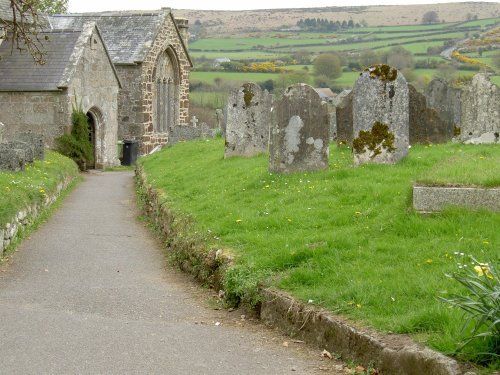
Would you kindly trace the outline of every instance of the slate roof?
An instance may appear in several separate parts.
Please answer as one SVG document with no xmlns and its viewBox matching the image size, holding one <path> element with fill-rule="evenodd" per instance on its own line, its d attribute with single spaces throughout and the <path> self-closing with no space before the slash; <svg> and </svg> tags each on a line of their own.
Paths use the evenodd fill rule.
<svg viewBox="0 0 500 375">
<path fill-rule="evenodd" d="M 113 63 L 118 64 L 131 64 L 143 61 L 157 34 L 159 28 L 164 19 L 165 15 L 163 11 L 136 12 L 132 11 L 126 11 L 124 12 L 114 12 L 71 14 L 67 14 L 50 16 L 49 19 L 53 29 L 68 29 L 77 30 L 82 28 L 83 24 L 90 21 L 95 21 L 100 29 Z"/>
<path fill-rule="evenodd" d="M 50 39 L 47 41 L 43 41 L 43 47 L 47 54 L 46 57 L 47 62 L 43 65 L 35 64 L 33 59 L 29 53 L 25 51 L 21 53 L 15 49 L 11 52 L 11 40 L 6 40 L 0 46 L 0 91 L 50 91 L 59 89 L 59 85 L 64 75 L 65 71 L 81 32 L 73 31 L 63 31 L 59 32 L 48 32 L 38 33 L 41 40 L 46 36 Z"/>
<path fill-rule="evenodd" d="M 0 20 L 8 21 L 12 21 L 12 10 L 10 7 L 10 0 L 0 0 Z"/>
</svg>

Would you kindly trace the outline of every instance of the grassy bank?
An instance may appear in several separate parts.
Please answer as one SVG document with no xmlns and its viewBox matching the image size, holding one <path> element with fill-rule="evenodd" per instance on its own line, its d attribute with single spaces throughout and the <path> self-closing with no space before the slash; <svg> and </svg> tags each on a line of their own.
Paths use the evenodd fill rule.
<svg viewBox="0 0 500 375">
<path fill-rule="evenodd" d="M 20 209 L 37 202 L 43 202 L 46 196 L 56 191 L 57 185 L 61 182 L 68 176 L 77 176 L 79 172 L 75 163 L 71 160 L 53 151 L 46 151 L 44 161 L 37 160 L 32 165 L 28 165 L 24 171 L 14 172 L 0 171 L 0 226 L 2 226 L 11 220 L 18 213 Z"/>
<path fill-rule="evenodd" d="M 467 333 L 461 332 L 461 314 L 444 306 L 437 298 L 441 293 L 461 292 L 455 283 L 444 276 L 456 269 L 455 252 L 475 255 L 479 260 L 498 259 L 500 214 L 485 211 L 475 212 L 453 207 L 440 214 L 421 216 L 411 209 L 411 188 L 416 181 L 439 180 L 448 183 L 500 186 L 500 149 L 496 146 L 468 146 L 452 144 L 428 147 L 418 146 L 412 148 L 409 156 L 397 165 L 367 165 L 353 168 L 351 152 L 348 148 L 331 148 L 330 167 L 327 171 L 286 175 L 270 174 L 267 169 L 267 156 L 223 159 L 223 140 L 181 143 L 141 160 L 150 182 L 166 193 L 168 205 L 180 215 L 191 217 L 194 224 L 192 231 L 206 235 L 209 247 L 229 249 L 236 257 L 236 263 L 225 276 L 228 299 L 252 301 L 258 284 L 280 287 L 299 298 L 385 332 L 410 333 L 416 338 L 443 352 L 451 352 Z M 468 173 L 473 169 L 485 171 L 474 175 Z"/>
</svg>

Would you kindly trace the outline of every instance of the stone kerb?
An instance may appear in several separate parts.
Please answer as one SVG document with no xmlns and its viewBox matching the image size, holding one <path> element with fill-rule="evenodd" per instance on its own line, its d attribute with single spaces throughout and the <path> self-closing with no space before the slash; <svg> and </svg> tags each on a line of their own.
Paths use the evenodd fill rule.
<svg viewBox="0 0 500 375">
<path fill-rule="evenodd" d="M 270 124 L 272 101 L 272 96 L 265 90 L 263 91 L 256 83 L 245 83 L 238 89 L 231 91 L 228 100 L 227 108 L 224 157 L 239 156 L 245 156 L 250 157 L 267 151 L 269 142 L 269 128 Z"/>
<path fill-rule="evenodd" d="M 323 104 L 318 94 L 311 86 L 304 84 L 297 84 L 286 88 L 283 98 L 274 105 L 272 121 L 269 170 L 273 172 L 286 173 L 290 172 L 322 170 L 328 168 L 329 152 L 329 122 L 327 106 Z"/>
<path fill-rule="evenodd" d="M 354 87 L 353 106 L 353 145 L 354 163 L 357 165 L 369 162 L 373 163 L 392 164 L 397 162 L 407 155 L 409 147 L 409 98 L 408 87 L 405 77 L 397 70 L 387 65 L 374 65 L 361 73 Z"/>
<path fill-rule="evenodd" d="M 462 120 L 459 139 L 466 143 L 478 144 L 483 143 L 500 143 L 500 89 L 490 81 L 487 75 L 483 74 L 476 74 L 469 85 L 465 86 L 462 92 L 462 111 L 461 120 Z"/>
</svg>

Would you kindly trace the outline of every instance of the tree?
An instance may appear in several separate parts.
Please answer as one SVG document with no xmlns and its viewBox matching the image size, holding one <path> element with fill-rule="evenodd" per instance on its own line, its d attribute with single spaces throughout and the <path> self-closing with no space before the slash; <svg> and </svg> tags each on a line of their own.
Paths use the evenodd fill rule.
<svg viewBox="0 0 500 375">
<path fill-rule="evenodd" d="M 330 80 L 338 78 L 342 75 L 341 61 L 339 57 L 335 54 L 322 54 L 315 58 L 313 62 L 314 74 L 316 76 L 327 76 Z"/>
<path fill-rule="evenodd" d="M 369 49 L 367 50 L 363 50 L 360 55 L 360 64 L 364 67 L 368 67 L 379 62 L 379 59 L 377 55 L 373 50 Z"/>
<path fill-rule="evenodd" d="M 31 55 L 37 64 L 45 64 L 45 53 L 43 49 L 43 43 L 39 35 L 42 30 L 42 24 L 39 19 L 39 16 L 44 13 L 61 13 L 67 10 L 68 0 L 9 0 L 12 15 L 7 19 L 0 18 L 0 28 L 3 28 L 8 38 L 11 42 L 11 46 L 12 50 L 16 49 L 20 51 L 28 51 Z M 47 40 L 47 36 L 43 39 Z"/>
<path fill-rule="evenodd" d="M 438 23 L 439 21 L 438 13 L 435 11 L 429 11 L 425 13 L 424 14 L 422 20 L 422 24 L 429 24 Z"/>
<path fill-rule="evenodd" d="M 500 68 L 500 51 L 498 52 L 496 52 L 492 57 L 493 63 L 499 70 Z"/>
<path fill-rule="evenodd" d="M 391 66 L 395 67 L 400 70 L 405 69 L 410 69 L 414 68 L 415 64 L 413 54 L 409 51 L 400 46 L 395 46 L 390 49 L 387 58 L 387 64 Z"/>
</svg>

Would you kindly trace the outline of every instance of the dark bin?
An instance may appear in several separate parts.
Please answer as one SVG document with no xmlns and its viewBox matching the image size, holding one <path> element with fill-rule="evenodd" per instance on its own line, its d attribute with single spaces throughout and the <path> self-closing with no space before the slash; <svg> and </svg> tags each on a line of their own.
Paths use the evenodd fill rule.
<svg viewBox="0 0 500 375">
<path fill-rule="evenodd" d="M 123 158 L 122 165 L 130 166 L 131 165 L 135 164 L 136 161 L 138 156 L 138 141 L 132 140 L 124 140 L 123 143 Z"/>
</svg>

